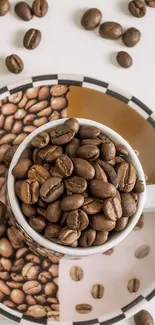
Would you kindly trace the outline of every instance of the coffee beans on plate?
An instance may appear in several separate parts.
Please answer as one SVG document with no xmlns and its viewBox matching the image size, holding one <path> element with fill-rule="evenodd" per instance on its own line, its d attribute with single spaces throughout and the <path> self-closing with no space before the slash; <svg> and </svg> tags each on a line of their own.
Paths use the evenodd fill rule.
<svg viewBox="0 0 155 325">
<path fill-rule="evenodd" d="M 134 315 L 134 320 L 136 325 L 154 325 L 154 321 L 152 316 L 151 315 L 147 310 L 141 310 L 141 311 Z"/>
<path fill-rule="evenodd" d="M 127 226 L 129 218 L 136 214 L 137 206 L 135 199 L 138 200 L 138 195 L 144 190 L 143 183 L 137 178 L 137 174 L 133 165 L 128 162 L 128 149 L 121 144 L 119 145 L 114 143 L 95 126 L 87 125 L 80 126 L 76 119 L 71 118 L 66 120 L 63 124 L 41 133 L 33 138 L 29 148 L 29 154 L 27 158 L 21 157 L 15 167 L 13 168 L 12 173 L 15 178 L 15 191 L 21 205 L 22 212 L 33 229 L 55 243 L 75 247 L 79 246 L 84 247 L 97 246 L 105 243 L 114 231 L 121 231 Z M 143 254 L 139 252 L 135 254 Z"/>
<path fill-rule="evenodd" d="M 102 18 L 102 14 L 100 10 L 96 8 L 91 8 L 86 11 L 82 17 L 81 22 L 82 26 L 87 30 L 92 30 L 97 27 L 100 23 Z"/>
<path fill-rule="evenodd" d="M 131 28 L 130 28 L 127 30 L 125 32 L 122 36 L 122 39 L 125 45 L 129 47 L 133 47 L 134 46 L 139 42 L 141 38 L 141 34 L 139 30 L 133 27 Z"/>
<path fill-rule="evenodd" d="M 22 60 L 18 55 L 14 54 L 11 55 L 6 57 L 6 65 L 9 71 L 13 73 L 17 74 L 23 71 L 24 65 Z"/>
<path fill-rule="evenodd" d="M 119 38 L 120 38 L 123 33 L 123 29 L 121 25 L 119 23 L 115 22 L 106 22 L 100 25 L 100 27 L 99 32 L 101 37 L 109 39 L 115 40 Z"/>
<path fill-rule="evenodd" d="M 1 0 L 0 3 L 0 16 L 4 16 L 9 10 L 10 8 L 10 4 L 8 0 Z"/>
<path fill-rule="evenodd" d="M 117 61 L 120 66 L 126 69 L 132 66 L 133 61 L 132 58 L 129 53 L 128 53 L 124 51 L 120 51 L 119 53 L 118 51 L 117 57 Z"/>
<path fill-rule="evenodd" d="M 26 33 L 23 40 L 23 45 L 24 45 L 26 49 L 31 50 L 35 49 L 40 44 L 41 38 L 42 36 L 40 31 L 36 29 L 32 29 L 34 28 L 30 29 L 26 32 Z"/>
<path fill-rule="evenodd" d="M 138 18 L 143 18 L 141 17 L 145 16 L 146 12 L 146 8 L 143 0 L 134 0 L 128 3 L 130 4 L 128 6 L 130 13 L 134 16 Z"/>
<path fill-rule="evenodd" d="M 20 2 L 19 2 L 16 4 L 14 9 L 17 16 L 21 19 L 25 21 L 28 21 L 32 19 L 33 17 L 32 11 L 31 8 L 26 2 L 22 1 Z"/>
</svg>

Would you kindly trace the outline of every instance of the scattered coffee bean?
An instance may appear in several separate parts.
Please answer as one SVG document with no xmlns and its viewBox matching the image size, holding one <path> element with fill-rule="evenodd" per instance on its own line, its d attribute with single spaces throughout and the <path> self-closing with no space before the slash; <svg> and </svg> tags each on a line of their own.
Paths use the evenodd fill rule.
<svg viewBox="0 0 155 325">
<path fill-rule="evenodd" d="M 134 46 L 140 41 L 141 37 L 141 32 L 137 29 L 133 27 L 131 28 L 130 28 L 127 30 L 125 32 L 122 36 L 123 43 L 127 46 L 129 47 L 133 47 Z"/>
<path fill-rule="evenodd" d="M 100 23 L 102 18 L 102 14 L 100 10 L 96 8 L 90 8 L 92 9 L 88 9 L 83 15 L 81 19 L 81 24 L 84 28 L 84 29 L 88 30 L 92 30 L 96 28 Z"/>
<path fill-rule="evenodd" d="M 155 7 L 155 0 L 145 0 L 146 4 L 150 7 Z"/>
<path fill-rule="evenodd" d="M 101 37 L 109 39 L 115 40 L 119 38 L 120 38 L 123 33 L 123 29 L 122 27 L 119 23 L 113 22 L 106 22 L 100 25 L 100 27 L 99 32 Z"/>
<path fill-rule="evenodd" d="M 92 306 L 88 304 L 78 304 L 80 305 L 76 305 L 76 311 L 81 314 L 86 314 L 92 311 Z"/>
<path fill-rule="evenodd" d="M 105 255 L 109 256 L 113 254 L 114 250 L 114 248 L 112 248 L 103 253 Z"/>
<path fill-rule="evenodd" d="M 149 312 L 145 310 L 141 310 L 141 311 L 134 315 L 134 320 L 136 325 L 154 325 L 154 321 L 153 318 Z"/>
<path fill-rule="evenodd" d="M 135 257 L 138 259 L 141 259 L 147 256 L 150 252 L 150 247 L 147 245 L 143 245 L 138 248 L 137 249 L 135 253 Z"/>
<path fill-rule="evenodd" d="M 83 278 L 83 271 L 81 267 L 77 266 L 72 266 L 70 270 L 70 276 L 73 281 L 81 281 Z"/>
<path fill-rule="evenodd" d="M 127 287 L 130 293 L 137 292 L 139 290 L 140 286 L 140 281 L 138 279 L 134 278 L 132 279 L 130 279 L 128 283 Z"/>
<path fill-rule="evenodd" d="M 134 230 L 139 230 L 143 228 L 144 224 L 144 215 L 143 212 L 135 227 L 134 226 Z"/>
<path fill-rule="evenodd" d="M 36 29 L 32 29 L 34 28 L 30 29 L 26 32 L 26 33 L 23 40 L 23 44 L 26 49 L 31 50 L 32 50 L 38 47 L 40 43 L 42 36 L 40 31 Z"/>
<path fill-rule="evenodd" d="M 102 298 L 104 293 L 104 287 L 100 284 L 96 284 L 94 285 L 93 286 L 91 292 L 91 293 L 93 297 L 93 298 L 98 299 Z"/>
<path fill-rule="evenodd" d="M 14 9 L 17 16 L 21 19 L 25 21 L 28 21 L 32 19 L 33 18 L 32 11 L 30 7 L 26 2 L 22 1 L 20 2 L 19 2 L 16 4 Z"/>
<path fill-rule="evenodd" d="M 119 53 L 118 51 L 117 57 L 117 61 L 118 63 L 121 67 L 126 69 L 127 68 L 131 67 L 133 63 L 132 57 L 126 52 L 124 51 L 120 51 Z"/>
<path fill-rule="evenodd" d="M 40 18 L 45 16 L 47 14 L 48 8 L 48 4 L 46 0 L 34 0 L 33 4 L 32 5 L 32 11 L 34 15 Z"/>
<path fill-rule="evenodd" d="M 11 54 L 13 55 L 8 56 L 5 61 L 7 67 L 10 72 L 17 74 L 23 71 L 24 66 L 23 62 L 19 56 L 15 54 Z"/>
<path fill-rule="evenodd" d="M 8 0 L 1 0 L 0 3 L 0 16 L 2 16 L 6 15 L 6 14 L 10 9 L 10 4 Z"/>
<path fill-rule="evenodd" d="M 134 0 L 128 3 L 130 4 L 128 6 L 130 13 L 134 16 L 138 18 L 141 18 L 145 16 L 146 12 L 146 8 L 143 0 Z"/>
</svg>

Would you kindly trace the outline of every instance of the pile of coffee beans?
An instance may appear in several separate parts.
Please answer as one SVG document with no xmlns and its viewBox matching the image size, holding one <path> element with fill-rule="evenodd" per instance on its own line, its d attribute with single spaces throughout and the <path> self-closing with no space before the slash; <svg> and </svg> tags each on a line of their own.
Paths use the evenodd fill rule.
<svg viewBox="0 0 155 325">
<path fill-rule="evenodd" d="M 96 28 L 96 27 L 100 25 L 99 29 L 99 33 L 101 37 L 107 39 L 116 40 L 122 37 L 122 40 L 125 46 L 129 47 L 133 47 L 134 46 L 140 41 L 141 37 L 141 32 L 136 28 L 132 27 L 128 29 L 124 32 L 122 27 L 119 23 L 112 21 L 105 22 L 101 24 L 102 14 L 100 10 L 96 8 L 89 8 L 83 15 L 81 19 L 81 24 L 84 28 L 86 30 L 92 30 Z M 130 2 L 128 6 L 130 13 L 134 16 L 139 18 L 144 16 L 146 12 L 146 8 L 145 5 L 144 0 L 134 0 Z M 133 62 L 131 55 L 125 51 L 121 51 L 117 54 L 116 58 L 119 65 L 124 68 L 128 68 L 132 66 Z M 151 7 L 155 7 L 155 0 L 146 0 L 146 4 Z"/>
<path fill-rule="evenodd" d="M 84 247 L 95 246 L 104 244 L 108 239 L 109 235 L 115 231 L 121 231 L 127 226 L 129 218 L 135 214 L 137 209 L 138 194 L 144 191 L 144 187 L 143 182 L 137 179 L 136 171 L 133 165 L 128 162 L 128 150 L 124 145 L 120 144 L 115 145 L 106 135 L 101 133 L 97 127 L 89 125 L 80 126 L 78 121 L 74 118 L 70 118 L 60 125 L 38 135 L 32 139 L 31 146 L 25 150 L 29 153 L 28 158 L 24 158 L 25 152 L 11 172 L 15 178 L 15 191 L 20 203 L 22 212 L 27 219 L 31 227 L 50 240 L 63 245 L 69 245 L 73 247 L 79 246 Z"/>
</svg>

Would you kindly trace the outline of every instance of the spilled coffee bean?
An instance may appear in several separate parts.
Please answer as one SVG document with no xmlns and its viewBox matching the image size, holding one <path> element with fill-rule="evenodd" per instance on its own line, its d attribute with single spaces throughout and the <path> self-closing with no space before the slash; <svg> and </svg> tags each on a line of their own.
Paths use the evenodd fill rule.
<svg viewBox="0 0 155 325">
<path fill-rule="evenodd" d="M 36 29 L 29 29 L 26 33 L 23 40 L 23 44 L 26 49 L 31 50 L 32 50 L 38 47 L 40 43 L 42 36 L 40 31 Z"/>
<path fill-rule="evenodd" d="M 76 311 L 81 314 L 86 314 L 92 311 L 92 306 L 88 304 L 78 304 L 80 305 L 76 305 Z"/>
<path fill-rule="evenodd" d="M 96 28 L 100 23 L 102 18 L 102 14 L 100 10 L 96 8 L 91 8 L 86 11 L 82 17 L 81 21 L 81 25 L 85 28 L 84 29 L 88 30 L 92 30 Z"/>
<path fill-rule="evenodd" d="M 72 268 L 71 266 L 70 273 L 71 279 L 74 281 L 81 281 L 83 278 L 83 271 L 81 267 L 77 266 L 73 266 Z"/>
<path fill-rule="evenodd" d="M 150 252 L 150 247 L 147 245 L 143 245 L 138 248 L 137 249 L 135 253 L 135 257 L 138 259 L 141 259 L 147 256 Z"/>
<path fill-rule="evenodd" d="M 93 297 L 93 298 L 97 299 L 101 299 L 103 297 L 104 291 L 104 287 L 100 284 L 97 284 L 93 285 L 93 286 L 91 290 L 91 293 Z"/>
<path fill-rule="evenodd" d="M 138 18 L 141 18 L 145 16 L 146 12 L 146 8 L 143 0 L 134 0 L 128 3 L 130 4 L 128 6 L 130 13 L 134 16 Z"/>
<path fill-rule="evenodd" d="M 140 281 L 138 279 L 134 278 L 132 279 L 130 279 L 128 283 L 127 287 L 130 293 L 137 292 L 139 290 L 140 286 Z"/>
<path fill-rule="evenodd" d="M 8 56 L 5 61 L 6 63 L 6 65 L 9 71 L 13 73 L 17 74 L 22 72 L 24 67 L 24 63 L 23 62 L 19 56 L 15 54 L 11 54 L 13 55 Z"/>
<path fill-rule="evenodd" d="M 136 325 L 154 325 L 154 321 L 152 315 L 146 310 L 141 310 L 141 311 L 134 315 L 134 320 Z"/>
</svg>

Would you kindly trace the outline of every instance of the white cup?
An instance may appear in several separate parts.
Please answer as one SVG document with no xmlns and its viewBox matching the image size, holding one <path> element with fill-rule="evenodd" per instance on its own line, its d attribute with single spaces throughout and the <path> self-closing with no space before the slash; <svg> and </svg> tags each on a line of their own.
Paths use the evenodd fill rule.
<svg viewBox="0 0 155 325">
<path fill-rule="evenodd" d="M 104 125 L 91 120 L 86 119 L 78 118 L 79 124 L 82 125 L 92 125 L 97 127 L 106 135 L 116 144 L 120 143 L 125 145 L 128 149 L 129 153 L 129 160 L 134 166 L 137 172 L 138 179 L 142 180 L 144 182 L 145 190 L 143 193 L 139 194 L 139 199 L 136 213 L 130 218 L 127 227 L 123 231 L 116 233 L 109 238 L 107 242 L 100 246 L 85 248 L 73 248 L 56 244 L 45 238 L 34 230 L 28 223 L 23 215 L 17 198 L 15 193 L 14 186 L 15 180 L 12 174 L 12 169 L 17 163 L 23 151 L 29 146 L 31 141 L 33 137 L 42 132 L 46 131 L 63 123 L 66 119 L 59 120 L 50 122 L 38 128 L 30 134 L 25 139 L 18 148 L 11 162 L 8 174 L 7 187 L 8 197 L 10 206 L 13 213 L 18 223 L 23 229 L 33 240 L 43 247 L 57 253 L 61 253 L 68 256 L 81 257 L 89 256 L 89 255 L 102 253 L 117 245 L 119 243 L 130 233 L 138 221 L 143 211 L 151 211 L 155 210 L 155 185 L 148 185 L 146 186 L 144 173 L 142 167 L 138 158 L 131 146 L 117 133 L 108 127 Z"/>
</svg>

